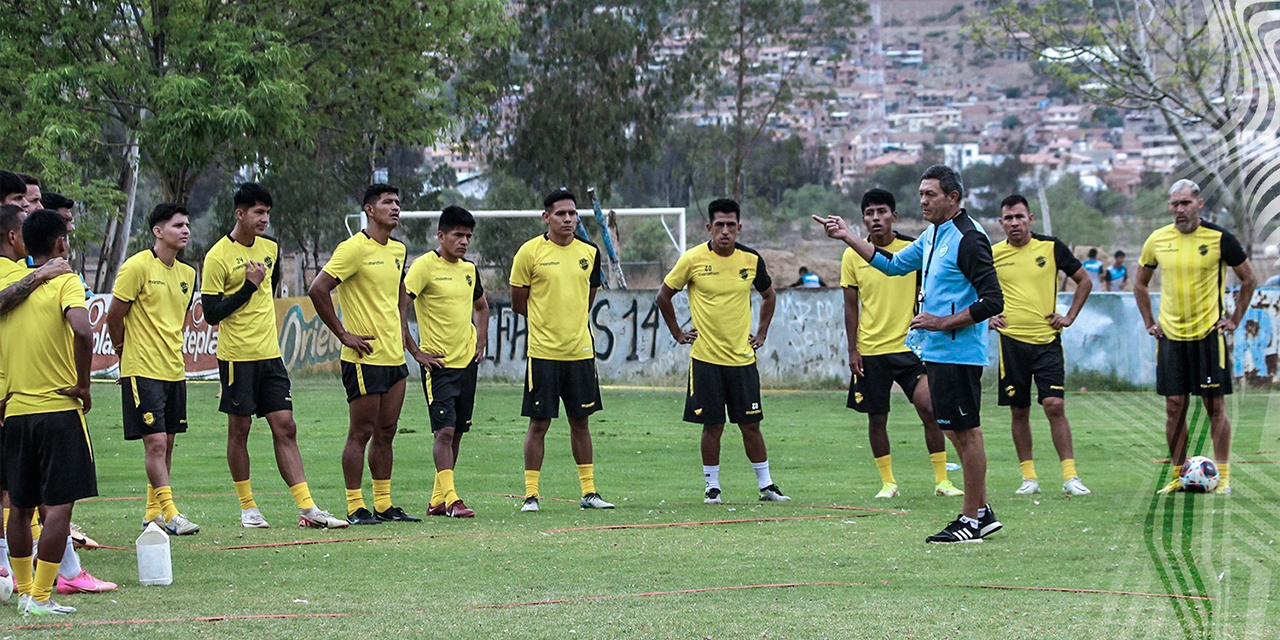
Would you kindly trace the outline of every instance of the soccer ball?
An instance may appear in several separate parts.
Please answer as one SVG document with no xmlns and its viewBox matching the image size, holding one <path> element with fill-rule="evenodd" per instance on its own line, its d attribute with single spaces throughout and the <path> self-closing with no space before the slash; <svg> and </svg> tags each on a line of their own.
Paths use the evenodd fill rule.
<svg viewBox="0 0 1280 640">
<path fill-rule="evenodd" d="M 6 568 L 0 566 L 0 602 L 9 603 L 15 588 L 14 579 Z"/>
<path fill-rule="evenodd" d="M 1207 493 L 1213 491 L 1218 486 L 1219 474 L 1215 461 L 1205 456 L 1196 456 L 1187 460 L 1181 468 L 1180 475 L 1181 484 L 1186 491 L 1196 493 Z"/>
</svg>

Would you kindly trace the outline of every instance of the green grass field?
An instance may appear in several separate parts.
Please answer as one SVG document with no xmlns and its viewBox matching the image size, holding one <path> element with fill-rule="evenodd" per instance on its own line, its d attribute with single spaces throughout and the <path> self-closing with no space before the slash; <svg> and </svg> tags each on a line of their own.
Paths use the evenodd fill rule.
<svg viewBox="0 0 1280 640">
<path fill-rule="evenodd" d="M 984 416 L 992 503 L 1006 528 L 982 544 L 936 547 L 922 541 L 956 515 L 960 499 L 933 498 L 931 472 L 914 412 L 896 395 L 890 426 L 901 499 L 873 501 L 880 482 L 866 443 L 864 419 L 845 408 L 843 392 L 765 392 L 765 427 L 775 479 L 796 501 L 761 505 L 737 435 L 727 431 L 721 473 L 727 505 L 703 506 L 697 428 L 680 422 L 681 391 L 606 388 L 605 409 L 593 422 L 598 488 L 618 509 L 598 512 L 577 509 L 578 487 L 563 419 L 553 424 L 542 481 L 543 512 L 520 514 L 512 497 L 523 489 L 518 386 L 481 386 L 475 431 L 464 440 L 456 484 L 480 517 L 332 531 L 299 530 L 294 505 L 274 466 L 266 424 L 255 425 L 253 480 L 270 530 L 243 530 L 225 462 L 225 421 L 216 411 L 216 385 L 196 383 L 189 390 L 191 428 L 175 448 L 173 482 L 179 506 L 204 529 L 196 536 L 172 539 L 175 583 L 167 587 L 138 587 L 134 554 L 105 548 L 81 553 L 90 572 L 123 585 L 112 594 L 59 597 L 80 609 L 67 626 L 39 631 L 53 638 L 136 638 L 145 633 L 212 638 L 391 635 L 440 638 L 964 638 L 1274 638 L 1280 615 L 1280 548 L 1276 543 L 1280 438 L 1272 396 L 1254 391 L 1233 395 L 1235 495 L 1153 498 L 1165 468 L 1161 401 L 1152 394 L 1076 394 L 1068 399 L 1080 473 L 1095 495 L 1069 500 L 1059 494 L 1060 474 L 1042 415 L 1035 423 L 1042 496 L 1013 496 L 1020 478 L 1004 412 L 988 392 Z M 117 388 L 99 385 L 89 422 L 95 441 L 101 498 L 77 505 L 75 520 L 103 544 L 130 547 L 139 530 L 145 485 L 139 444 L 122 441 Z M 346 407 L 338 380 L 312 379 L 295 383 L 296 416 L 310 484 L 321 507 L 344 512 L 339 456 L 346 429 Z M 420 516 L 426 507 L 433 472 L 423 399 L 412 385 L 396 447 L 395 502 Z M 704 521 L 757 520 L 688 526 L 556 531 L 580 527 Z M 1 638 L 32 633 L 11 628 L 37 622 L 0 610 Z M 226 550 L 233 545 L 328 540 L 334 543 Z M 1204 596 L 1200 600 L 1070 590 Z M 964 585 L 1043 587 L 1065 591 L 988 589 Z M 737 590 L 725 587 L 822 583 Z"/>
</svg>

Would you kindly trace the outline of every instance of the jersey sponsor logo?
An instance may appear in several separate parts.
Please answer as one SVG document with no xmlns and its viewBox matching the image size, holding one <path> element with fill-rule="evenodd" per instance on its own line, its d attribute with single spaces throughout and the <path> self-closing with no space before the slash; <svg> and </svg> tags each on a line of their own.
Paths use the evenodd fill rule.
<svg viewBox="0 0 1280 640">
<path fill-rule="evenodd" d="M 538 263 L 538 266 L 557 266 L 561 263 L 558 261 L 545 261 Z"/>
<path fill-rule="evenodd" d="M 749 277 L 749 272 L 747 268 L 743 268 L 739 270 L 740 279 L 747 280 Z"/>
<path fill-rule="evenodd" d="M 590 265 L 589 261 L 585 258 L 581 258 L 578 263 L 581 269 L 585 271 L 589 269 Z"/>
<path fill-rule="evenodd" d="M 450 276 L 437 276 L 432 279 L 435 281 L 451 281 L 454 279 Z M 468 280 L 470 279 L 468 276 Z"/>
<path fill-rule="evenodd" d="M 1037 266 L 1042 267 L 1046 266 L 1047 260 L 1042 256 L 1038 256 L 1035 260 Z"/>
<path fill-rule="evenodd" d="M 368 266 L 374 266 L 381 265 L 385 264 L 385 261 L 381 260 L 374 260 L 372 261 L 367 261 L 365 264 Z"/>
<path fill-rule="evenodd" d="M 159 280 L 149 280 L 148 283 L 154 285 L 163 286 L 167 284 L 165 281 Z"/>
<path fill-rule="evenodd" d="M 746 415 L 756 415 L 761 413 L 762 412 L 758 409 L 754 409 L 756 410 L 750 410 L 745 412 Z"/>
</svg>

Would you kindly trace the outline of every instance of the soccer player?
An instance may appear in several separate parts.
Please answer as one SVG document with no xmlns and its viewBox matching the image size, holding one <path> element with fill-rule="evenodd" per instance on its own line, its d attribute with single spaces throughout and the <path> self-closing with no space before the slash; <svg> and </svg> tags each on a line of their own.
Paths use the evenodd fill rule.
<svg viewBox="0 0 1280 640">
<path fill-rule="evenodd" d="M 154 247 L 135 254 L 121 266 L 113 287 L 113 297 L 106 320 L 110 338 L 118 356 L 125 440 L 142 440 L 144 448 L 144 468 L 147 478 L 147 504 L 142 524 L 154 521 L 174 536 L 199 533 L 200 527 L 186 518 L 176 506 L 170 481 L 173 446 L 176 434 L 187 431 L 185 369 L 182 350 L 184 321 L 195 292 L 195 269 L 177 259 L 178 253 L 187 246 L 190 237 L 189 214 L 181 204 L 160 202 L 148 216 Z"/>
<path fill-rule="evenodd" d="M 958 543 L 978 541 L 1002 528 L 987 500 L 985 481 L 987 461 L 980 424 L 981 375 L 987 360 L 987 337 L 985 320 L 1003 311 L 1003 296 L 992 262 L 990 243 L 983 228 L 962 209 L 963 187 L 958 172 L 944 165 L 934 165 L 924 171 L 919 189 L 921 211 L 931 226 L 922 236 L 897 253 L 890 253 L 851 233 L 841 217 L 813 218 L 824 225 L 828 236 L 848 243 L 859 256 L 887 275 L 903 275 L 918 270 L 923 270 L 919 299 L 920 313 L 913 318 L 909 327 L 917 333 L 907 339 L 920 343 L 935 419 L 953 442 L 964 470 L 964 503 L 961 515 L 938 533 L 925 538 L 927 543 Z"/>
<path fill-rule="evenodd" d="M 343 345 L 341 356 L 342 379 L 349 405 L 349 432 L 341 457 L 346 489 L 348 523 L 373 526 L 383 521 L 420 522 L 392 503 L 391 480 L 393 461 L 393 443 L 404 398 L 407 369 L 403 345 L 401 298 L 404 294 L 403 278 L 407 250 L 404 244 L 390 235 L 399 222 L 400 202 L 397 188 L 386 184 L 373 184 L 364 191 L 363 203 L 367 227 L 338 245 L 328 263 L 315 278 L 308 292 L 319 317 Z M 367 449 L 373 487 L 374 511 L 370 513 L 363 499 L 361 478 Z M 333 290 L 337 289 L 344 317 L 338 318 L 331 298 Z"/>
<path fill-rule="evenodd" d="M 1188 430 L 1186 415 L 1189 395 L 1199 395 L 1210 418 L 1210 433 L 1220 478 L 1215 494 L 1231 494 L 1229 461 L 1231 426 L 1224 397 L 1232 392 L 1229 353 L 1224 343 L 1225 334 L 1235 330 L 1248 308 L 1257 283 L 1250 260 L 1234 234 L 1199 217 L 1204 201 L 1197 183 L 1183 178 L 1170 187 L 1168 206 L 1174 223 L 1154 231 L 1144 244 L 1134 285 L 1135 300 L 1149 334 L 1157 338 L 1157 393 L 1166 397 L 1166 435 L 1174 478 L 1158 492 L 1164 494 L 1182 490 L 1178 471 L 1186 459 Z M 1225 288 L 1225 266 L 1231 267 L 1240 283 L 1233 312 L 1226 315 L 1223 303 Z M 1163 279 L 1158 320 L 1152 314 L 1148 285 L 1156 268 L 1163 267 Z"/>
<path fill-rule="evenodd" d="M 919 276 L 888 276 L 875 269 L 850 247 L 842 255 L 841 282 L 844 292 L 844 313 L 850 368 L 852 374 L 847 407 L 868 415 L 868 428 L 871 450 L 882 480 L 882 487 L 875 498 L 892 498 L 899 494 L 892 468 L 891 449 L 887 429 L 891 387 L 896 382 L 914 406 L 924 426 L 924 437 L 935 478 L 935 496 L 960 496 L 964 494 L 947 478 L 945 438 L 934 418 L 924 365 L 905 343 L 908 327 L 915 313 L 916 294 L 919 286 Z M 892 193 L 882 189 L 872 189 L 862 196 L 863 225 L 869 232 L 868 240 L 874 245 L 892 253 L 907 247 L 915 239 L 895 232 L 893 226 L 897 219 L 896 200 Z"/>
<path fill-rule="evenodd" d="M 18 207 L 23 211 L 29 213 L 32 209 L 26 197 L 28 186 L 19 174 L 0 170 L 0 205 L 13 205 Z"/>
<path fill-rule="evenodd" d="M 524 443 L 525 475 L 525 498 L 520 511 L 533 512 L 539 511 L 539 482 L 545 447 L 545 436 L 563 401 L 570 429 L 571 448 L 577 467 L 582 493 L 581 508 L 614 508 L 595 489 L 592 442 L 589 427 L 589 416 L 602 408 L 589 315 L 600 280 L 600 252 L 595 245 L 574 235 L 579 220 L 575 195 L 565 189 L 556 189 L 545 198 L 542 219 L 549 231 L 524 243 L 514 257 L 510 278 L 512 310 L 528 318 L 527 354 L 528 359 L 521 415 L 531 419 Z"/>
<path fill-rule="evenodd" d="M 459 518 L 474 517 L 475 512 L 464 504 L 455 490 L 454 472 L 462 436 L 471 429 L 475 396 L 478 364 L 485 356 L 489 310 L 477 267 L 465 258 L 475 227 L 475 219 L 465 208 L 454 205 L 442 210 L 437 231 L 438 248 L 414 259 L 405 278 L 405 291 L 412 301 L 418 324 L 419 342 L 415 343 L 406 332 L 405 346 L 420 366 L 433 436 L 433 457 L 437 472 L 427 514 Z"/>
<path fill-rule="evenodd" d="M 1090 493 L 1077 476 L 1069 422 L 1065 413 L 1065 375 L 1061 331 L 1072 325 L 1092 290 L 1093 282 L 1066 245 L 1056 238 L 1032 233 L 1033 218 L 1026 198 L 1015 194 L 1002 200 L 1000 223 L 1008 238 L 992 247 L 994 264 L 1005 299 L 1005 311 L 989 319 L 989 326 L 999 332 L 999 363 L 998 404 L 1012 408 L 1012 434 L 1024 481 L 1015 493 L 1021 495 L 1041 493 L 1032 453 L 1032 436 L 1030 423 L 1031 385 L 1034 377 L 1038 399 L 1049 422 L 1051 436 L 1060 459 L 1064 483 L 1061 490 L 1067 496 L 1082 496 Z M 1077 284 L 1067 315 L 1055 312 L 1059 270 Z"/>
<path fill-rule="evenodd" d="M 43 192 L 41 196 L 41 204 L 43 208 L 55 211 L 67 219 L 69 223 L 73 221 L 73 209 L 75 205 L 75 201 L 67 197 L 55 192 Z M 70 229 L 75 230 L 73 225 Z"/>
<path fill-rule="evenodd" d="M 1101 280 L 1104 265 L 1101 261 L 1097 259 L 1099 253 L 1096 248 L 1090 248 L 1087 254 L 1087 260 L 1083 261 L 1082 265 L 1091 281 L 1094 286 L 1098 286 Z"/>
<path fill-rule="evenodd" d="M 1114 263 L 1107 266 L 1103 273 L 1103 281 L 1107 291 L 1123 291 L 1127 285 L 1128 281 L 1128 271 L 1125 261 L 1126 254 L 1122 251 L 1117 250 L 1114 255 Z"/>
<path fill-rule="evenodd" d="M 58 615 L 74 613 L 76 609 L 59 605 L 50 598 L 69 539 L 69 524 L 75 500 L 97 495 L 96 474 L 92 449 L 84 416 L 92 407 L 89 377 L 92 355 L 92 333 L 82 284 L 74 274 L 64 274 L 33 290 L 25 302 L 0 317 L 0 369 L 23 374 L 7 377 L 7 401 L 3 454 L 3 478 L 12 505 L 7 530 L 13 570 L 22 613 L 36 615 Z M 66 222 L 58 213 L 36 209 L 23 224 L 23 242 L 37 265 L 55 258 L 64 258 L 69 251 Z M 39 552 L 33 574 L 31 521 L 38 509 L 43 512 L 44 527 L 39 539 Z M 12 272 L 0 281 L 0 287 L 16 282 L 36 268 Z"/>
<path fill-rule="evenodd" d="M 253 415 L 264 418 L 270 426 L 277 465 L 299 509 L 299 527 L 342 528 L 349 524 L 317 507 L 310 493 L 296 439 L 297 428 L 293 416 L 290 382 L 280 354 L 275 315 L 274 292 L 279 285 L 279 250 L 277 240 L 265 235 L 273 202 L 268 191 L 256 183 L 244 183 L 233 196 L 236 223 L 232 231 L 212 245 L 205 258 L 201 287 L 203 311 L 208 324 L 220 326 L 217 349 L 222 390 L 219 410 L 228 415 L 227 460 L 241 507 L 241 526 L 248 528 L 265 528 L 269 526 L 254 499 L 250 481 L 250 464 L 247 443 Z"/>
<path fill-rule="evenodd" d="M 26 202 L 25 208 L 28 212 L 32 212 L 42 207 L 41 198 L 41 186 L 40 181 L 36 177 L 29 174 L 19 173 L 18 175 L 23 181 L 26 187 L 24 194 L 24 198 Z"/>
<path fill-rule="evenodd" d="M 707 229 L 711 240 L 684 253 L 662 283 L 656 302 L 674 339 L 680 344 L 692 344 L 689 380 L 685 402 L 684 421 L 703 425 L 701 442 L 704 482 L 704 504 L 722 503 L 719 478 L 721 442 L 726 417 L 740 428 L 747 457 L 756 475 L 760 501 L 791 501 L 771 478 L 766 446 L 760 427 L 762 416 L 760 385 L 755 353 L 765 342 L 777 299 L 765 263 L 756 251 L 736 242 L 741 229 L 739 203 L 730 199 L 716 199 L 709 204 Z M 672 303 L 673 295 L 687 286 L 692 323 L 688 330 L 681 328 Z M 762 303 L 757 331 L 751 334 L 751 289 L 761 293 Z"/>
</svg>

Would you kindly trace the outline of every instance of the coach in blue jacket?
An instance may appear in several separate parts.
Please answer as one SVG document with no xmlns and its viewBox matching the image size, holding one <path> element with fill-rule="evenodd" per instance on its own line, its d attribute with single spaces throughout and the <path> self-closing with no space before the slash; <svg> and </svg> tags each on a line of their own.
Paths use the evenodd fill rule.
<svg viewBox="0 0 1280 640">
<path fill-rule="evenodd" d="M 892 255 L 851 232 L 841 217 L 813 218 L 824 225 L 827 235 L 845 242 L 873 267 L 889 275 L 902 275 L 923 270 L 916 315 L 911 322 L 908 340 L 924 361 L 935 418 L 954 444 L 964 470 L 965 497 L 962 514 L 940 532 L 925 539 L 931 543 L 976 542 L 1002 528 L 986 499 L 986 458 L 979 418 L 982 372 L 987 360 L 987 319 L 1003 311 L 1003 295 L 994 269 L 990 242 L 983 228 L 962 209 L 963 187 L 958 172 L 939 164 L 926 169 L 919 188 L 921 213 L 932 226 L 907 247 Z"/>
</svg>

